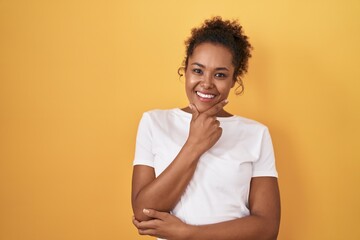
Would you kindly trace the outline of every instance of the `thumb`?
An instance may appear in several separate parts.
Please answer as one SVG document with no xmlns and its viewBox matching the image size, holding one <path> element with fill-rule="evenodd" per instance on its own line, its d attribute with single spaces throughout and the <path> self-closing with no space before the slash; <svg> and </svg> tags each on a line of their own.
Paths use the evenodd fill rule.
<svg viewBox="0 0 360 240">
<path fill-rule="evenodd" d="M 190 110 L 191 108 L 192 115 L 192 119 L 196 119 L 199 115 L 199 112 L 195 104 L 190 103 L 189 106 Z"/>
<path fill-rule="evenodd" d="M 143 213 L 147 216 L 153 218 L 162 220 L 170 213 L 157 211 L 156 210 L 152 209 L 143 209 Z"/>
</svg>

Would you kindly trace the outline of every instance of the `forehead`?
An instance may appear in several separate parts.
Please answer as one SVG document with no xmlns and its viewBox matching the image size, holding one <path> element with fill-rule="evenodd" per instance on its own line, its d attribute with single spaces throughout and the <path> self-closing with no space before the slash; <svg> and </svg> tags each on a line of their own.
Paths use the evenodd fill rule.
<svg viewBox="0 0 360 240">
<path fill-rule="evenodd" d="M 220 67 L 229 67 L 227 68 L 233 67 L 232 60 L 232 55 L 229 49 L 224 46 L 219 44 L 207 43 L 203 43 L 199 45 L 194 49 L 193 53 L 189 58 L 189 63 L 197 62 L 207 67 L 215 67 L 213 68 Z"/>
</svg>

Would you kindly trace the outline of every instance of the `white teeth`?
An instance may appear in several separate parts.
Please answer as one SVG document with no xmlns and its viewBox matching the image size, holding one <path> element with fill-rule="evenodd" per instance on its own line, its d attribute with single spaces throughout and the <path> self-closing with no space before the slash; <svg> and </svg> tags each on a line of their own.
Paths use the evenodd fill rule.
<svg viewBox="0 0 360 240">
<path fill-rule="evenodd" d="M 215 97 L 215 95 L 209 94 L 204 94 L 200 92 L 197 91 L 196 94 L 201 97 L 203 98 L 207 98 L 210 99 Z"/>
</svg>

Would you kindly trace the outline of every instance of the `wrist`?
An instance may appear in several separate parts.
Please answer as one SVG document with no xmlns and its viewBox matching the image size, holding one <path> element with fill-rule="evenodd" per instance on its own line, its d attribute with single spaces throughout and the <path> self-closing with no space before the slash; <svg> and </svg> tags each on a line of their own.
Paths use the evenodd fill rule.
<svg viewBox="0 0 360 240">
<path fill-rule="evenodd" d="M 187 140 L 184 145 L 183 148 L 183 150 L 188 154 L 186 155 L 198 160 L 204 152 L 199 148 L 198 144 L 192 143 L 191 141 Z"/>
<path fill-rule="evenodd" d="M 184 239 L 185 240 L 195 240 L 196 238 L 197 226 L 186 224 L 186 228 L 184 230 L 184 235 L 183 233 Z"/>
</svg>

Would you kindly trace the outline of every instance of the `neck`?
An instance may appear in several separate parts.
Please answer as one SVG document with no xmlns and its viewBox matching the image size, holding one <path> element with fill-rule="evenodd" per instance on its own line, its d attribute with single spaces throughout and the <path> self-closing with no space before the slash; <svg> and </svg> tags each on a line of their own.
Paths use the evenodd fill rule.
<svg viewBox="0 0 360 240">
<path fill-rule="evenodd" d="M 217 113 L 216 116 L 217 117 L 230 117 L 234 116 L 232 114 L 228 112 L 223 109 Z M 181 110 L 186 112 L 192 114 L 192 113 L 191 109 L 187 106 L 188 107 L 181 108 Z"/>
</svg>

